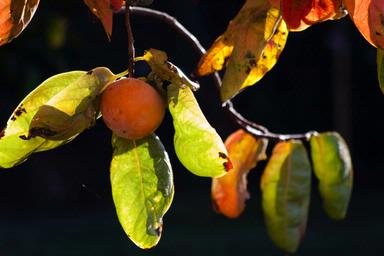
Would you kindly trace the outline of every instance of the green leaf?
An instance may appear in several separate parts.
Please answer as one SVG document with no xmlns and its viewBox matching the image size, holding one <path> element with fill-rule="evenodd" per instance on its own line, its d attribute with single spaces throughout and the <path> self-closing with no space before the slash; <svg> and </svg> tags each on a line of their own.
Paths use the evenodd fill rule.
<svg viewBox="0 0 384 256">
<path fill-rule="evenodd" d="M 323 206 L 328 216 L 333 219 L 343 219 L 346 215 L 352 191 L 353 173 L 351 158 L 348 150 L 348 146 L 339 134 L 334 132 L 324 133 L 312 137 L 310 141 L 313 165 L 315 174 L 319 180 L 319 188 L 323 201 Z"/>
<path fill-rule="evenodd" d="M 33 118 L 30 127 L 29 137 L 34 137 L 38 136 L 53 140 L 65 140 L 70 138 L 90 127 L 94 124 L 99 114 L 99 102 L 98 97 L 105 87 L 117 77 L 108 69 L 103 67 L 99 67 L 88 72 L 62 90 L 42 106 L 39 109 Z"/>
<path fill-rule="evenodd" d="M 0 136 L 0 168 L 10 168 L 23 161 L 33 152 L 48 150 L 61 145 L 68 140 L 54 142 L 38 137 L 27 140 L 24 139 L 28 136 L 30 123 L 33 117 L 40 107 L 50 100 L 50 99 L 87 72 L 82 71 L 74 71 L 56 75 L 46 80 L 28 95 L 19 105 L 14 111 L 7 123 L 6 127 L 2 132 Z"/>
<path fill-rule="evenodd" d="M 377 50 L 377 69 L 378 79 L 381 91 L 384 93 L 384 50 L 379 48 Z"/>
<path fill-rule="evenodd" d="M 272 155 L 261 178 L 262 202 L 265 220 L 269 235 L 276 245 L 284 251 L 291 253 L 295 252 L 299 245 L 301 239 L 305 232 L 310 198 L 311 169 L 306 150 L 300 141 L 288 141 L 278 143 L 274 148 Z"/>
<path fill-rule="evenodd" d="M 168 156 L 161 142 L 157 136 L 151 135 L 145 138 L 138 140 L 129 140 L 113 135 L 112 144 L 114 149 L 110 172 L 111 178 L 112 193 L 114 202 L 119 220 L 124 230 L 130 239 L 138 246 L 145 249 L 150 248 L 156 245 L 160 239 L 162 230 L 162 219 L 169 208 L 173 199 L 174 192 L 173 177 L 171 166 Z"/>
<path fill-rule="evenodd" d="M 224 175 L 231 167 L 226 148 L 222 140 L 214 128 L 211 127 L 201 110 L 190 88 L 189 87 L 181 88 L 176 85 L 172 84 L 168 86 L 168 104 L 170 112 L 173 118 L 173 122 L 175 130 L 174 143 L 176 153 L 180 161 L 186 169 L 199 176 L 214 177 L 218 177 Z"/>
</svg>

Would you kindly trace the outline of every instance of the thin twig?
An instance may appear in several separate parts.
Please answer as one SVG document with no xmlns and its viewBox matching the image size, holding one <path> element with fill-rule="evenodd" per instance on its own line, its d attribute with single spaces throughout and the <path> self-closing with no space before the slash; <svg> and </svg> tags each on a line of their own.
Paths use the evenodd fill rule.
<svg viewBox="0 0 384 256">
<path fill-rule="evenodd" d="M 130 18 L 130 11 L 129 7 L 131 3 L 131 1 L 130 0 L 126 0 L 125 3 L 125 24 L 127 32 L 128 38 L 128 72 L 129 70 L 128 76 L 130 77 L 134 77 L 134 60 L 135 56 L 134 39 L 131 25 Z"/>
<path fill-rule="evenodd" d="M 262 138 L 266 138 L 274 140 L 283 141 L 294 139 L 299 140 L 308 140 L 314 135 L 318 133 L 315 131 L 310 131 L 303 134 L 279 134 L 271 132 L 265 127 L 250 121 L 245 118 L 239 113 L 235 109 L 232 102 L 229 100 L 222 105 L 227 112 L 236 124 L 248 132 L 256 137 Z M 200 56 L 204 55 L 206 52 L 205 48 L 201 45 L 197 38 L 189 31 L 174 17 L 166 13 L 155 10 L 149 8 L 141 7 L 136 7 L 130 6 L 131 14 L 154 18 L 158 19 L 174 28 L 178 32 L 185 37 L 189 41 Z M 222 82 L 219 75 L 216 71 L 213 77 L 217 88 L 219 91 L 221 86 Z"/>
</svg>

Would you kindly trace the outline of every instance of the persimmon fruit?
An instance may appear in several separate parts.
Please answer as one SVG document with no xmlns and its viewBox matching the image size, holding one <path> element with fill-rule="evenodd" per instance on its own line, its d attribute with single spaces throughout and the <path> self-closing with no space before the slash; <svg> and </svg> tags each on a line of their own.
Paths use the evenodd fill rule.
<svg viewBox="0 0 384 256">
<path fill-rule="evenodd" d="M 133 140 L 143 138 L 155 131 L 162 122 L 165 112 L 165 102 L 155 88 L 141 80 L 133 78 L 123 78 L 112 83 L 106 88 L 102 95 L 101 100 L 100 107 L 103 119 L 107 127 L 108 127 L 117 135 L 121 137 Z"/>
</svg>

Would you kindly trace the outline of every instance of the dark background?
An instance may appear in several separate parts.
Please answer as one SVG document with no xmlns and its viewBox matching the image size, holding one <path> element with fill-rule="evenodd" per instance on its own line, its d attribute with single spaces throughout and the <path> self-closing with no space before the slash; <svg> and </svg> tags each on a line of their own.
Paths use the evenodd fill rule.
<svg viewBox="0 0 384 256">
<path fill-rule="evenodd" d="M 259 178 L 265 164 L 261 164 L 249 175 L 249 189 L 252 195 L 243 216 L 233 221 L 212 212 L 210 200 L 210 179 L 193 176 L 180 165 L 172 149 L 173 129 L 168 115 L 157 132 L 170 155 L 174 171 L 176 192 L 173 204 L 164 219 L 165 225 L 162 239 L 156 248 L 148 251 L 140 250 L 126 237 L 117 220 L 111 196 L 109 177 L 109 163 L 111 155 L 110 132 L 101 121 L 92 129 L 86 131 L 70 144 L 48 152 L 36 154 L 24 163 L 14 168 L 0 171 L 0 255 L 272 255 L 282 255 L 269 240 L 264 226 L 260 203 Z M 312 27 L 301 33 L 292 33 L 276 67 L 257 85 L 241 93 L 234 102 L 240 112 L 248 118 L 266 126 L 271 130 L 282 133 L 294 133 L 312 130 L 322 131 L 335 130 L 342 134 L 350 146 L 355 172 L 354 189 L 347 220 L 339 222 L 331 221 L 324 215 L 314 180 L 307 233 L 297 255 L 381 255 L 383 248 L 384 209 L 383 204 L 383 165 L 384 123 L 380 114 L 384 106 L 384 98 L 378 86 L 376 71 L 376 50 L 367 43 L 348 17 L 336 22 L 326 22 Z M 88 70 L 98 66 L 106 66 L 116 73 L 123 71 L 127 65 L 126 33 L 123 24 L 123 15 L 115 15 L 112 42 L 108 42 L 99 21 L 91 14 L 81 0 L 63 1 L 43 0 L 34 19 L 22 35 L 11 43 L 0 48 L 0 127 L 5 126 L 9 115 L 26 94 L 49 76 L 71 70 Z M 239 0 L 154 0 L 153 8 L 165 11 L 176 17 L 201 40 L 206 48 L 224 31 L 229 21 L 237 13 L 243 2 Z M 188 73 L 193 70 L 199 58 L 188 43 L 168 26 L 150 18 L 134 17 L 133 24 L 138 54 L 151 47 L 165 50 L 172 61 Z M 204 78 L 196 95 L 208 119 L 224 138 L 237 129 L 220 108 L 218 95 L 210 78 Z"/>
</svg>

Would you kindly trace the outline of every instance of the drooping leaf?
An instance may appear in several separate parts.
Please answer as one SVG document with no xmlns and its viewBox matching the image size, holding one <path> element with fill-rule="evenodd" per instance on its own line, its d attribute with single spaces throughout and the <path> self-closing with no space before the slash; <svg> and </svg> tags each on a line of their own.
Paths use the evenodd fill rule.
<svg viewBox="0 0 384 256">
<path fill-rule="evenodd" d="M 99 104 L 98 97 L 107 84 L 115 80 L 116 77 L 108 68 L 100 67 L 92 70 L 83 75 L 62 90 L 57 94 L 48 100 L 44 105 L 40 106 L 33 118 L 30 125 L 28 138 L 32 138 L 38 136 L 52 140 L 66 140 L 92 126 L 95 122 L 99 114 Z"/>
<path fill-rule="evenodd" d="M 265 4 L 251 9 L 251 13 L 244 17 L 238 16 L 241 24 L 239 28 L 242 32 L 236 39 L 235 46 L 231 55 L 228 61 L 226 72 L 224 76 L 222 86 L 220 91 L 222 100 L 225 101 L 236 95 L 239 91 L 248 86 L 252 85 L 261 79 L 268 70 L 275 64 L 280 53 L 283 49 L 287 38 L 288 32 L 284 23 L 282 20 L 278 10 L 274 8 L 269 9 L 269 5 Z M 239 14 L 245 15 L 249 13 L 241 10 Z M 267 42 L 270 42 L 269 47 Z"/>
<path fill-rule="evenodd" d="M 289 30 L 294 31 L 301 31 L 316 23 L 322 22 L 331 19 L 338 19 L 344 17 L 347 13 L 344 9 L 343 5 L 342 0 L 280 0 L 282 13 L 283 18 L 287 24 Z"/>
<path fill-rule="evenodd" d="M 112 142 L 114 151 L 110 169 L 113 200 L 119 220 L 124 230 L 128 236 L 135 244 L 141 248 L 150 248 L 156 245 L 160 239 L 163 225 L 162 219 L 170 206 L 174 195 L 173 176 L 169 158 L 161 142 L 157 136 L 151 135 L 145 138 L 138 140 L 129 140 L 113 135 Z"/>
<path fill-rule="evenodd" d="M 191 88 L 191 89 L 195 91 L 199 89 L 200 85 L 196 82 L 191 81 L 177 66 L 168 61 L 168 58 L 166 53 L 162 51 L 155 49 L 148 49 L 142 57 L 137 57 L 135 61 L 146 61 L 151 68 L 154 75 L 158 78 L 169 82 L 179 86 L 187 86 Z"/>
<path fill-rule="evenodd" d="M 311 152 L 314 170 L 316 175 L 319 180 L 319 188 L 323 201 L 323 206 L 328 216 L 333 219 L 343 219 L 346 215 L 352 191 L 353 173 L 351 158 L 346 143 L 338 133 L 332 132 L 328 133 L 324 133 L 311 137 L 310 143 L 311 147 Z"/>
<path fill-rule="evenodd" d="M 241 90 L 248 86 L 252 85 L 259 81 L 275 64 L 286 43 L 288 32 L 287 28 L 279 13 L 279 9 L 271 8 L 271 4 L 266 0 L 248 0 L 244 5 L 237 15 L 230 23 L 225 33 L 218 38 L 207 52 L 201 59 L 198 65 L 196 73 L 201 76 L 210 74 L 224 68 L 228 58 L 227 69 L 223 81 L 221 89 L 221 99 L 225 101 L 237 94 Z"/>
<path fill-rule="evenodd" d="M 41 106 L 48 102 L 51 98 L 85 74 L 87 72 L 81 71 L 74 71 L 56 75 L 46 80 L 27 96 L 17 107 L 8 121 L 6 127 L 2 132 L 0 138 L 0 168 L 10 168 L 23 161 L 32 153 L 36 151 L 42 151 L 54 148 L 66 142 L 67 141 L 51 141 L 38 137 L 25 140 L 28 136 L 29 131 L 29 127 L 33 117 Z"/>
<path fill-rule="evenodd" d="M 111 1 L 109 0 L 84 0 L 85 3 L 89 8 L 95 16 L 99 18 L 109 39 L 111 39 L 110 38 L 112 34 L 113 16 L 113 12 L 111 6 Z"/>
<path fill-rule="evenodd" d="M 214 177 L 218 177 L 223 175 L 232 168 L 225 146 L 215 129 L 209 124 L 201 110 L 190 88 L 186 87 L 182 88 L 177 85 L 172 84 L 168 86 L 168 104 L 170 112 L 173 118 L 173 122 L 175 130 L 174 145 L 177 156 L 186 169 L 199 176 Z"/>
<path fill-rule="evenodd" d="M 253 136 L 240 129 L 229 136 L 225 142 L 226 147 L 234 169 L 232 170 L 220 178 L 213 178 L 212 183 L 212 190 L 211 194 L 214 207 L 219 212 L 230 218 L 236 218 L 242 213 L 245 207 L 245 201 L 250 198 L 247 189 L 247 176 L 250 170 L 255 167 L 258 161 L 267 159 L 265 152 L 268 141 L 265 139 L 257 139 Z"/>
<path fill-rule="evenodd" d="M 27 26 L 33 17 L 38 6 L 40 0 L 1 0 L 0 3 L 0 46 L 4 44 L 9 42 L 18 36 Z"/>
<path fill-rule="evenodd" d="M 367 41 L 374 46 L 379 48 L 384 49 L 384 0 L 344 0 L 345 5 L 351 18 L 356 26 Z"/>
<path fill-rule="evenodd" d="M 300 141 L 288 141 L 278 143 L 274 148 L 272 155 L 261 178 L 262 202 L 265 220 L 268 232 L 271 238 L 278 247 L 284 251 L 291 253 L 296 251 L 305 232 L 309 205 L 311 176 L 311 168 L 305 148 Z"/>
<path fill-rule="evenodd" d="M 384 50 L 380 49 L 377 49 L 377 71 L 379 84 L 382 91 L 384 94 Z"/>
</svg>

